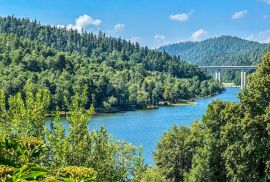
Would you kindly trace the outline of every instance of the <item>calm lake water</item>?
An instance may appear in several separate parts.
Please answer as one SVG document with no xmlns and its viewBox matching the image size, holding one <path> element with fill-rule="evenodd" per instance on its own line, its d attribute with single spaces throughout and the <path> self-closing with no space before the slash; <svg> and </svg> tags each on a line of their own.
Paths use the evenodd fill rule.
<svg viewBox="0 0 270 182">
<path fill-rule="evenodd" d="M 214 100 L 219 99 L 225 101 L 239 102 L 237 96 L 240 89 L 238 88 L 226 88 L 226 90 L 221 94 L 211 98 L 204 98 L 196 100 L 196 105 L 177 106 L 171 107 L 160 107 L 159 109 L 134 111 L 118 113 L 108 114 L 99 114 L 90 120 L 89 125 L 90 130 L 97 129 L 101 126 L 105 126 L 108 130 L 110 134 L 114 135 L 114 138 L 124 140 L 136 146 L 142 145 L 143 149 L 143 155 L 147 164 L 152 165 L 153 163 L 152 155 L 157 143 L 164 132 L 170 129 L 174 124 L 177 125 L 191 126 L 192 122 L 195 120 L 200 120 L 204 114 L 206 110 L 208 105 Z"/>
</svg>

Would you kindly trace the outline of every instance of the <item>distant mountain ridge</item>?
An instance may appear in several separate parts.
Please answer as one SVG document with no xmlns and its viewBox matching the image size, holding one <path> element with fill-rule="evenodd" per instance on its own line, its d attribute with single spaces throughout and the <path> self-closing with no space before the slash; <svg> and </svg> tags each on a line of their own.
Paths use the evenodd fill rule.
<svg viewBox="0 0 270 182">
<path fill-rule="evenodd" d="M 199 42 L 184 42 L 166 45 L 159 48 L 158 51 L 165 51 L 171 55 L 180 56 L 181 59 L 193 64 L 202 65 L 254 65 L 258 63 L 261 58 L 264 51 L 268 48 L 270 44 L 265 44 L 247 40 L 238 37 L 228 36 L 220 36 L 222 37 L 212 38 Z"/>
</svg>

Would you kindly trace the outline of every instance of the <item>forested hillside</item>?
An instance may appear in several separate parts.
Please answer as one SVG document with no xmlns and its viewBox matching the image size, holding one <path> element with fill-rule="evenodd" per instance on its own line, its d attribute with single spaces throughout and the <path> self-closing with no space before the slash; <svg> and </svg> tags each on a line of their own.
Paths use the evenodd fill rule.
<svg viewBox="0 0 270 182">
<path fill-rule="evenodd" d="M 217 38 L 212 38 L 199 42 L 187 42 L 172 44 L 165 46 L 159 48 L 159 51 L 165 51 L 171 55 L 177 56 L 181 59 L 194 64 L 207 66 L 214 65 L 239 65 L 237 66 L 246 65 L 257 65 L 265 51 L 269 46 L 269 44 L 263 44 L 256 42 L 245 40 L 237 37 L 227 36 L 222 36 Z M 237 71 L 226 71 L 222 76 L 224 82 L 234 82 L 238 84 L 240 83 L 240 73 Z"/>
<path fill-rule="evenodd" d="M 223 36 L 216 38 L 212 38 L 199 42 L 187 42 L 172 44 L 159 48 L 160 51 L 165 51 L 172 55 L 180 56 L 181 59 L 186 61 L 200 65 L 206 65 L 204 66 L 211 65 L 253 65 L 257 64 L 260 60 L 262 56 L 264 51 L 269 47 L 269 44 L 263 44 L 256 42 L 245 40 L 237 37 L 227 36 Z"/>
<path fill-rule="evenodd" d="M 103 110 L 110 111 L 112 107 L 123 108 L 135 107 L 142 108 L 149 106 L 156 106 L 161 101 L 178 102 L 179 100 L 215 94 L 222 90 L 220 84 L 212 80 L 197 67 L 181 61 L 175 57 L 171 57 L 166 53 L 160 53 L 122 39 L 107 37 L 102 32 L 97 35 L 90 33 L 79 33 L 74 30 L 41 25 L 35 21 L 32 22 L 27 19 L 19 19 L 12 17 L 0 18 L 0 48 L 1 52 L 0 57 L 0 84 L 8 95 L 13 95 L 18 92 L 23 90 L 27 80 L 39 87 L 47 87 L 52 94 L 51 110 L 58 106 L 65 111 L 67 107 L 64 103 L 65 98 L 70 99 L 82 86 L 87 86 L 88 106 L 93 103 L 96 108 L 103 108 Z"/>
</svg>

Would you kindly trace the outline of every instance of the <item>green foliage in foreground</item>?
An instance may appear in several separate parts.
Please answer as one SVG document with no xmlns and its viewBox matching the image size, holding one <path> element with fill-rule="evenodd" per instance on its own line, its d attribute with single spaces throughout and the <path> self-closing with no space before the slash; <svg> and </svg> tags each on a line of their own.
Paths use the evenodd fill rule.
<svg viewBox="0 0 270 182">
<path fill-rule="evenodd" d="M 125 40 L 108 37 L 101 33 L 98 35 L 91 33 L 80 33 L 74 30 L 67 30 L 63 28 L 44 26 L 36 22 L 25 19 L 19 19 L 12 17 L 0 18 L 0 85 L 8 95 L 14 95 L 19 92 L 23 93 L 24 86 L 29 81 L 39 87 L 47 87 L 51 94 L 50 110 L 54 110 L 59 106 L 61 111 L 66 111 L 68 108 L 64 100 L 65 96 L 70 100 L 80 89 L 83 85 L 87 85 L 88 89 L 87 94 L 88 99 L 87 106 L 93 104 L 97 110 L 106 111 L 117 109 L 144 108 L 148 106 L 157 106 L 160 101 L 178 102 L 180 100 L 185 100 L 197 97 L 213 95 L 222 91 L 222 87 L 218 82 L 214 81 L 196 66 L 181 61 L 175 57 L 170 56 L 166 53 L 161 53 L 146 47 L 140 47 L 138 43 L 135 44 Z"/>
<path fill-rule="evenodd" d="M 178 127 L 174 126 L 171 130 L 165 133 L 158 145 L 154 156 L 156 167 L 156 171 L 147 170 L 144 176 L 154 176 L 148 181 L 155 181 L 154 177 L 161 174 L 166 180 L 175 182 L 182 181 L 194 182 L 209 181 L 219 182 L 224 181 L 254 182 L 255 181 L 262 182 L 270 180 L 270 83 L 270 51 L 264 57 L 257 71 L 249 77 L 249 85 L 240 94 L 240 103 L 235 103 L 216 101 L 209 105 L 208 109 L 201 122 L 195 122 L 190 129 L 182 126 Z"/>
<path fill-rule="evenodd" d="M 154 168 L 148 167 L 144 173 L 143 174 L 141 178 L 141 181 L 139 182 L 165 182 L 167 181 L 164 176 L 163 177 L 161 173 L 158 169 Z"/>
<path fill-rule="evenodd" d="M 50 95 L 47 89 L 40 89 L 34 90 L 33 86 L 28 83 L 25 88 L 25 95 L 18 93 L 13 96 L 6 96 L 1 88 L 0 91 L 0 180 L 9 182 L 22 181 L 64 181 L 68 182 L 87 181 L 139 181 L 145 168 L 141 150 L 125 142 L 114 140 L 107 132 L 105 128 L 95 131 L 90 132 L 88 129 L 88 121 L 94 111 L 93 106 L 86 110 L 84 109 L 87 102 L 87 88 L 85 87 L 80 93 L 76 93 L 72 101 L 66 100 L 70 113 L 67 119 L 70 125 L 67 132 L 61 124 L 60 113 L 57 109 L 55 114 L 55 118 L 52 119 L 50 127 L 45 127 L 46 121 L 46 115 L 50 101 Z"/>
</svg>

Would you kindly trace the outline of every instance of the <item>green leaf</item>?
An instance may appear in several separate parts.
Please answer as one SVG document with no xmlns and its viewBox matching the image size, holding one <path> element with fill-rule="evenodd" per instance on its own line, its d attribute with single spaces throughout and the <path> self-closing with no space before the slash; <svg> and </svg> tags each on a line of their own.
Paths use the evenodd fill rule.
<svg viewBox="0 0 270 182">
<path fill-rule="evenodd" d="M 67 182 L 76 182 L 74 179 L 70 178 L 64 178 L 64 181 Z"/>
<path fill-rule="evenodd" d="M 22 179 L 37 179 L 39 177 L 43 176 L 47 174 L 47 172 L 35 171 L 31 171 L 30 173 L 26 175 L 22 175 Z"/>
</svg>

